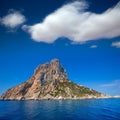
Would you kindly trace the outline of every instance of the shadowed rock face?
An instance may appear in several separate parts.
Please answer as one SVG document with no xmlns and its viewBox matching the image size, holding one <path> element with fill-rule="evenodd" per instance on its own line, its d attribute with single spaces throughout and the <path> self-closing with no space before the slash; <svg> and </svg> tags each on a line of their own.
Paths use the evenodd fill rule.
<svg viewBox="0 0 120 120">
<path fill-rule="evenodd" d="M 78 85 L 74 83 L 69 80 L 65 70 L 60 63 L 58 59 L 54 59 L 50 62 L 39 66 L 38 67 L 34 72 L 33 76 L 30 79 L 23 83 L 6 91 L 1 97 L 1 99 L 6 100 L 20 100 L 37 99 L 51 99 L 68 98 L 70 99 L 75 98 L 82 98 L 87 97 L 85 98 L 98 97 L 106 97 L 106 95 L 104 95 L 94 90 L 87 88 L 83 86 Z"/>
</svg>

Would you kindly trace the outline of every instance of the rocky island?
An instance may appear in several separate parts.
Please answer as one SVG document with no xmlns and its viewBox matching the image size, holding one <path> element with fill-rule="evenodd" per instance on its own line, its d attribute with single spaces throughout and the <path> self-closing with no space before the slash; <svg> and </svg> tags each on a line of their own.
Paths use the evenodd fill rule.
<svg viewBox="0 0 120 120">
<path fill-rule="evenodd" d="M 106 95 L 101 93 L 94 90 L 75 83 L 70 80 L 69 79 L 66 73 L 66 71 L 61 64 L 58 59 L 57 59 L 50 60 L 52 61 L 38 66 L 34 73 L 31 77 L 30 79 L 19 85 L 7 90 L 0 98 L 2 100 L 32 100 L 51 99 L 76 99 L 93 98 L 104 98 L 109 97 Z"/>
</svg>

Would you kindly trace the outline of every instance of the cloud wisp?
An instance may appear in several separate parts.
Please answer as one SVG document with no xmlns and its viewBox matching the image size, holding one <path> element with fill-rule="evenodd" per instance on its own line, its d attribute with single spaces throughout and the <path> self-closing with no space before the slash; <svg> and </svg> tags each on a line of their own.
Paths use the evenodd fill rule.
<svg viewBox="0 0 120 120">
<path fill-rule="evenodd" d="M 73 42 L 78 43 L 82 43 L 91 40 L 95 40 L 103 38 L 108 38 L 106 39 L 113 38 L 119 36 L 120 36 L 120 2 L 118 2 L 118 4 L 112 8 L 110 8 L 104 12 L 100 14 L 93 13 L 85 10 L 87 9 L 89 5 L 85 2 L 81 1 L 76 1 L 71 3 L 70 3 L 63 6 L 47 16 L 45 18 L 43 21 L 44 22 L 37 23 L 33 25 L 30 26 L 26 25 L 23 26 L 23 29 L 28 32 L 31 36 L 32 39 L 39 42 L 53 43 L 55 40 L 61 37 L 65 37 L 69 39 Z"/>
<path fill-rule="evenodd" d="M 118 48 L 120 48 L 120 42 L 113 42 L 111 46 Z"/>
<path fill-rule="evenodd" d="M 120 87 L 120 80 L 116 80 L 110 83 L 101 85 L 101 87 Z"/>
<path fill-rule="evenodd" d="M 90 48 L 97 48 L 99 46 L 95 45 L 91 45 Z"/>
<path fill-rule="evenodd" d="M 6 27 L 12 29 L 13 29 L 24 23 L 26 20 L 25 16 L 23 15 L 18 11 L 13 10 L 11 11 L 5 16 L 0 19 L 0 23 Z"/>
</svg>

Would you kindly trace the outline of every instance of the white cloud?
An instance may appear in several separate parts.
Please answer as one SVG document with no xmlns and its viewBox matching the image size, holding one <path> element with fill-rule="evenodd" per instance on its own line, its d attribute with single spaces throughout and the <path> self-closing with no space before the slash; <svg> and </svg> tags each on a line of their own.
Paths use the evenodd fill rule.
<svg viewBox="0 0 120 120">
<path fill-rule="evenodd" d="M 112 45 L 113 47 L 120 48 L 120 42 L 113 42 Z"/>
<path fill-rule="evenodd" d="M 43 42 L 50 43 L 54 42 L 57 38 L 61 37 L 65 37 L 71 40 L 72 42 L 81 43 L 91 40 L 94 40 L 102 38 L 113 38 L 117 36 L 120 36 L 120 2 L 114 7 L 109 9 L 104 12 L 100 14 L 89 12 L 85 10 L 88 6 L 89 5 L 85 2 L 81 1 L 82 2 L 76 1 L 74 2 L 73 2 L 63 6 L 47 16 L 46 17 L 43 21 L 43 22 L 35 24 L 31 26 L 24 25 L 23 28 L 25 30 L 29 32 L 33 40 L 40 42 L 42 41 Z"/>
<path fill-rule="evenodd" d="M 95 45 L 91 45 L 93 46 L 90 46 L 90 48 L 97 48 L 99 46 Z"/>
<path fill-rule="evenodd" d="M 12 10 L 12 11 L 2 18 L 0 19 L 0 23 L 4 25 L 4 26 L 12 29 L 15 28 L 20 25 L 24 23 L 26 20 L 25 16 L 20 13 L 20 12 Z"/>
</svg>

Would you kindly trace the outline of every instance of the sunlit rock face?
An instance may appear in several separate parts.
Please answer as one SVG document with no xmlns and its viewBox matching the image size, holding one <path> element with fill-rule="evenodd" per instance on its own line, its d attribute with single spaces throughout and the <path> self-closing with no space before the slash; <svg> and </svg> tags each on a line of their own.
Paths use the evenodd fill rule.
<svg viewBox="0 0 120 120">
<path fill-rule="evenodd" d="M 48 63 L 41 65 L 36 69 L 34 74 L 35 78 L 35 79 L 39 81 L 41 85 L 48 81 L 49 81 L 53 80 L 51 81 L 60 80 L 62 79 L 63 80 L 68 80 L 68 78 L 65 70 L 60 63 L 58 59 L 54 59 L 49 63 Z"/>
</svg>

